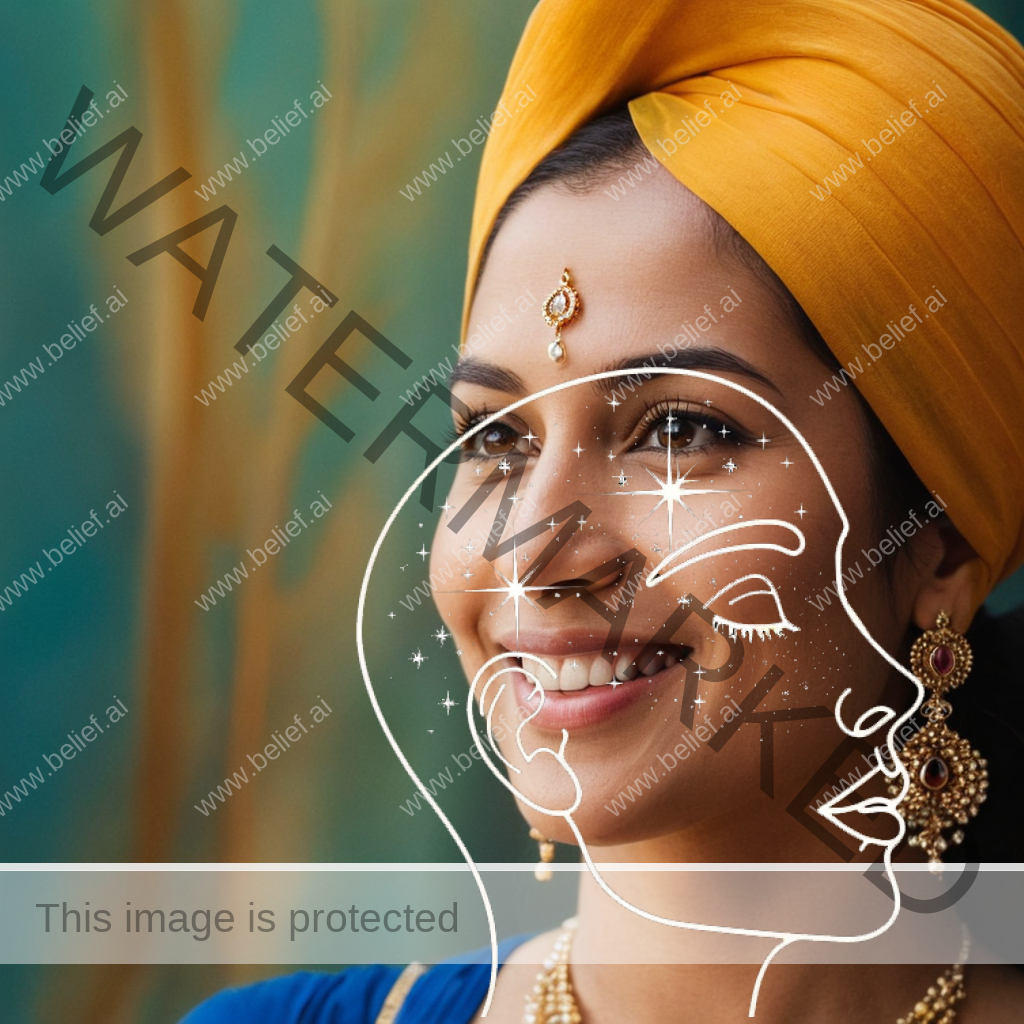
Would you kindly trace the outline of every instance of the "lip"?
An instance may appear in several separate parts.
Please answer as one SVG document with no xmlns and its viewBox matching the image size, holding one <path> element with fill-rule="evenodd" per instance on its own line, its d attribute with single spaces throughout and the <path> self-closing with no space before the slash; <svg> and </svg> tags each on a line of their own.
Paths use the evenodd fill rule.
<svg viewBox="0 0 1024 1024">
<path fill-rule="evenodd" d="M 602 725 L 644 699 L 660 698 L 668 686 L 680 677 L 681 666 L 677 664 L 648 677 L 641 676 L 634 680 L 615 685 L 607 685 L 569 692 L 545 691 L 542 708 L 529 719 L 529 725 L 538 729 L 557 732 L 563 729 L 576 732 Z M 506 636 L 506 649 L 541 656 L 564 657 L 599 653 L 604 647 L 591 631 L 567 631 L 556 634 L 525 634 Z M 536 707 L 535 686 L 520 672 L 513 672 L 511 678 L 518 706 Z M 622 639 L 618 647 L 622 651 L 633 645 L 639 653 L 645 641 L 631 637 Z"/>
</svg>

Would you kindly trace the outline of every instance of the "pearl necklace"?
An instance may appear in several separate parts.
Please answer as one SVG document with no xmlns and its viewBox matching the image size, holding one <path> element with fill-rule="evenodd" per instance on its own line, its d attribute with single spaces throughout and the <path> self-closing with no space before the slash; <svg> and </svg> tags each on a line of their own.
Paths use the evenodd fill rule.
<svg viewBox="0 0 1024 1024">
<path fill-rule="evenodd" d="M 568 963 L 572 940 L 578 922 L 574 917 L 563 923 L 564 931 L 558 936 L 551 954 L 544 962 L 542 970 L 538 974 L 531 993 L 527 997 L 523 1024 L 582 1024 L 582 1018 L 575 1000 L 568 969 Z"/>
<path fill-rule="evenodd" d="M 582 1017 L 575 999 L 569 972 L 569 959 L 573 937 L 578 924 L 577 919 L 571 918 L 563 923 L 564 931 L 558 936 L 551 954 L 545 961 L 526 1000 L 524 1024 L 582 1024 Z M 955 1006 L 965 998 L 963 964 L 966 959 L 966 943 L 960 961 L 946 969 L 907 1015 L 899 1018 L 895 1024 L 951 1024 L 956 1016 Z"/>
</svg>

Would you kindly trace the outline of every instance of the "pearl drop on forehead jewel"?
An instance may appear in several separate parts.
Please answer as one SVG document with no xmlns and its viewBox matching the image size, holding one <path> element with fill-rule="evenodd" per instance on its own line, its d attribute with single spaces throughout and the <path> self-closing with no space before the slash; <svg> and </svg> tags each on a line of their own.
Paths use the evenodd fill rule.
<svg viewBox="0 0 1024 1024">
<path fill-rule="evenodd" d="M 546 323 L 555 328 L 555 338 L 549 345 L 547 350 L 550 359 L 559 364 L 567 359 L 567 352 L 561 337 L 562 327 L 579 317 L 582 308 L 578 292 L 572 285 L 570 272 L 567 267 L 563 272 L 559 286 L 547 297 L 542 308 L 542 314 Z"/>
</svg>

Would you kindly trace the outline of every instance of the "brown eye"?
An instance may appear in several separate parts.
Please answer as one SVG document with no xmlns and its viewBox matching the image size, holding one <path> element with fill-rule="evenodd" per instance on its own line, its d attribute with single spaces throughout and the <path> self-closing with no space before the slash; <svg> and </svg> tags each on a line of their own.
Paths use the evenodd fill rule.
<svg viewBox="0 0 1024 1024">
<path fill-rule="evenodd" d="M 702 450 L 719 440 L 715 433 L 718 426 L 716 422 L 697 417 L 684 411 L 672 411 L 659 415 L 650 424 L 635 448 L 662 450 L 668 449 L 681 452 Z"/>
<path fill-rule="evenodd" d="M 481 431 L 468 441 L 467 446 L 471 452 L 481 456 L 498 458 L 514 451 L 520 436 L 517 431 L 505 424 L 497 422 Z"/>
<path fill-rule="evenodd" d="M 674 417 L 663 419 L 656 429 L 657 443 L 659 447 L 668 448 L 682 448 L 689 447 L 693 444 L 695 435 L 700 428 L 691 421 L 685 418 L 672 416 Z"/>
</svg>

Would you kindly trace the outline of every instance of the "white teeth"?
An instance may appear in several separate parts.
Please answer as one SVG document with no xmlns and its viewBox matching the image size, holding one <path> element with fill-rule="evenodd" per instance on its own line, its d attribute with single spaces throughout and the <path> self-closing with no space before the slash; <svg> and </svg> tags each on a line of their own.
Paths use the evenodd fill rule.
<svg viewBox="0 0 1024 1024">
<path fill-rule="evenodd" d="M 632 654 L 626 653 L 616 656 L 613 665 L 600 653 L 558 658 L 547 656 L 543 659 L 558 673 L 556 677 L 545 671 L 539 671 L 535 673 L 543 689 L 550 692 L 577 692 L 592 687 L 597 687 L 634 680 L 642 676 L 648 678 L 681 662 L 677 655 L 662 651 L 652 651 L 646 657 L 650 659 L 642 670 L 631 660 L 641 654 L 639 649 Z"/>
<path fill-rule="evenodd" d="M 639 671 L 633 663 L 630 655 L 626 654 L 620 656 L 616 662 L 615 667 L 615 679 L 621 682 L 634 680 L 639 675 Z"/>
<path fill-rule="evenodd" d="M 589 686 L 590 667 L 586 658 L 573 657 L 563 660 L 558 680 L 558 688 L 564 691 L 572 691 L 581 690 Z"/>
<path fill-rule="evenodd" d="M 539 678 L 542 688 L 547 691 L 557 691 L 560 689 L 558 676 L 551 676 L 546 670 L 542 669 L 534 674 Z"/>
<path fill-rule="evenodd" d="M 613 678 L 613 672 L 611 664 L 602 656 L 599 655 L 592 664 L 590 670 L 589 685 L 593 687 L 606 685 L 610 684 Z"/>
</svg>

